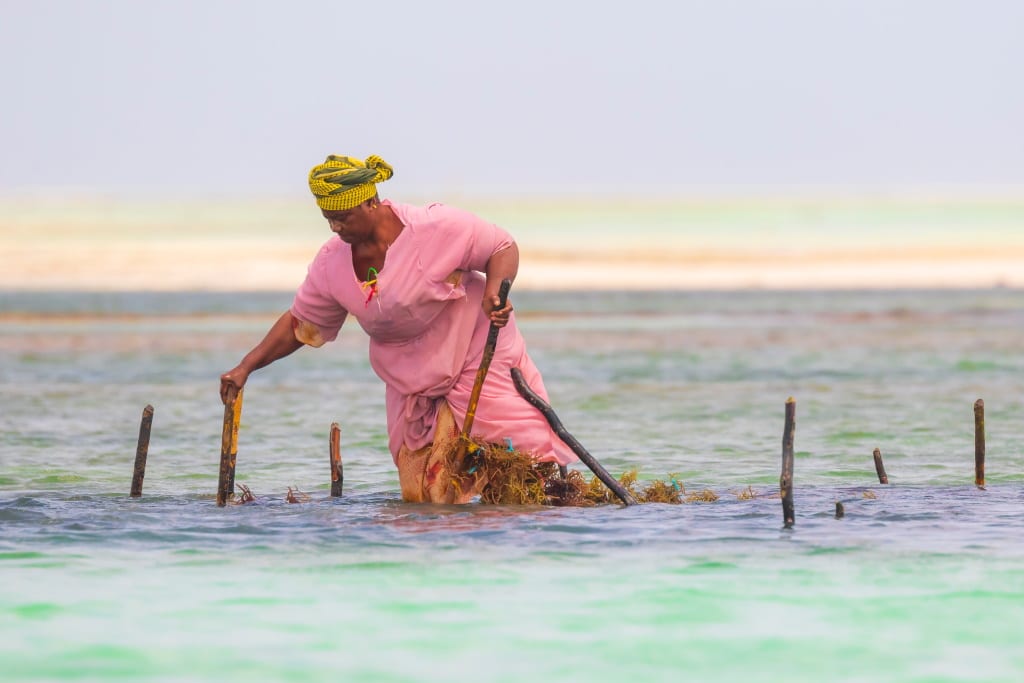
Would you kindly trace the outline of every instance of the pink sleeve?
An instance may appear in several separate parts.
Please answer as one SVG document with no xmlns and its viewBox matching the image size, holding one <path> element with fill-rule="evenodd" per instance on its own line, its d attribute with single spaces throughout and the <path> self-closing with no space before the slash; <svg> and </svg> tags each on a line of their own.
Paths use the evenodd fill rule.
<svg viewBox="0 0 1024 683">
<path fill-rule="evenodd" d="M 328 270 L 325 263 L 328 253 L 328 249 L 322 249 L 309 267 L 307 276 L 295 295 L 290 313 L 300 322 L 296 332 L 300 340 L 315 346 L 334 340 L 346 319 L 348 313 L 330 293 L 330 289 L 326 274 Z M 306 326 L 301 323 L 310 324 L 316 327 L 316 334 L 306 334 L 310 339 L 303 339 L 301 333 Z"/>
<path fill-rule="evenodd" d="M 472 270 L 484 272 L 491 255 L 512 245 L 514 240 L 508 232 L 496 225 L 483 220 L 470 212 L 440 204 L 435 204 L 428 207 L 429 217 L 435 228 L 435 234 L 431 237 L 432 244 L 439 246 L 436 264 L 445 276 L 453 270 Z"/>
</svg>

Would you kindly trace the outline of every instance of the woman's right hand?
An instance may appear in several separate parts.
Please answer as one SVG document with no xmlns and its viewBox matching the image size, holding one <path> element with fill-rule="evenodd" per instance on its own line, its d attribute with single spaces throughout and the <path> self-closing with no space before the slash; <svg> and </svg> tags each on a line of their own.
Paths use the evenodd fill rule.
<svg viewBox="0 0 1024 683">
<path fill-rule="evenodd" d="M 250 373 L 244 366 L 238 365 L 233 369 L 221 375 L 220 394 L 222 402 L 226 404 L 230 401 L 234 399 L 244 386 Z"/>
</svg>

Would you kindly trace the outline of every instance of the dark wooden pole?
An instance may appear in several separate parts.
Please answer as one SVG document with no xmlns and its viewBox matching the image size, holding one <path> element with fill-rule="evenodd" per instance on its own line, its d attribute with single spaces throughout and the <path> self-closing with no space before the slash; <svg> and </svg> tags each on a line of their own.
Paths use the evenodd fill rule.
<svg viewBox="0 0 1024 683">
<path fill-rule="evenodd" d="M 975 482 L 977 487 L 985 489 L 985 434 L 984 401 L 979 398 L 974 404 L 975 428 Z"/>
<path fill-rule="evenodd" d="M 331 478 L 331 489 L 330 493 L 331 497 L 341 497 L 343 486 L 343 467 L 340 452 L 340 428 L 337 422 L 331 424 L 330 437 L 330 456 Z"/>
<path fill-rule="evenodd" d="M 237 394 L 225 403 L 222 433 L 222 443 L 217 496 L 217 506 L 224 506 L 233 494 L 238 441 L 238 433 L 244 390 L 239 390 Z"/>
<path fill-rule="evenodd" d="M 782 466 L 780 480 L 780 490 L 782 501 L 785 528 L 793 528 L 795 519 L 792 486 L 793 482 L 794 456 L 793 451 L 795 424 L 795 398 L 789 397 L 785 404 L 785 421 L 782 445 Z"/>
<path fill-rule="evenodd" d="M 154 410 L 153 405 L 146 405 L 142 414 L 130 493 L 130 497 L 141 497 L 144 479 Z"/>
<path fill-rule="evenodd" d="M 603 467 L 564 427 L 550 405 L 531 389 L 526 382 L 521 370 L 517 367 L 511 369 L 511 375 L 515 386 L 519 394 L 541 412 L 555 433 L 579 458 L 595 475 L 610 490 L 627 506 L 637 504 L 636 498 L 619 482 L 612 477 Z"/>
<path fill-rule="evenodd" d="M 875 448 L 873 452 L 873 457 L 876 471 L 878 478 L 880 484 L 889 484 L 884 466 L 880 449 Z"/>
<path fill-rule="evenodd" d="M 470 441 L 472 427 L 475 420 L 475 415 L 482 390 L 482 386 L 485 380 L 495 351 L 497 339 L 500 328 L 492 321 L 489 326 L 489 330 L 469 400 L 461 432 L 451 464 L 452 471 L 457 473 L 462 471 L 466 465 L 467 455 L 471 458 L 476 457 L 478 449 L 477 444 Z M 499 308 L 505 307 L 512 282 L 506 277 L 500 284 L 498 293 L 499 299 Z"/>
</svg>

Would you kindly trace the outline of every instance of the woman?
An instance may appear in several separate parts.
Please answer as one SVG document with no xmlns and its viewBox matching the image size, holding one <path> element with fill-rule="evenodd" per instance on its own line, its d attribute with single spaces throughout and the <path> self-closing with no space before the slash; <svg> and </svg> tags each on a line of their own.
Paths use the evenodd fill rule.
<svg viewBox="0 0 1024 683">
<path fill-rule="evenodd" d="M 445 456 L 458 438 L 491 322 L 502 328 L 474 418 L 472 436 L 492 443 L 510 442 L 517 450 L 531 453 L 538 462 L 553 461 L 563 465 L 577 460 L 569 448 L 552 432 L 542 415 L 517 394 L 509 370 L 519 366 L 531 388 L 547 401 L 541 376 L 526 352 L 524 341 L 515 323 L 510 302 L 499 308 L 498 288 L 503 278 L 514 279 L 518 268 L 518 248 L 508 232 L 469 213 L 439 204 L 417 207 L 378 199 L 376 184 L 391 178 L 394 169 L 375 155 L 364 160 L 332 155 L 309 172 L 309 186 L 330 228 L 338 237 L 328 240 L 312 262 L 290 310 L 284 313 L 264 338 L 235 368 L 221 376 L 221 399 L 227 401 L 243 387 L 250 373 L 307 345 L 317 347 L 334 339 L 350 314 L 370 336 L 370 364 L 385 384 L 389 447 L 398 468 L 403 499 L 413 502 L 467 502 L 487 484 L 477 475 L 453 485 Z"/>
</svg>

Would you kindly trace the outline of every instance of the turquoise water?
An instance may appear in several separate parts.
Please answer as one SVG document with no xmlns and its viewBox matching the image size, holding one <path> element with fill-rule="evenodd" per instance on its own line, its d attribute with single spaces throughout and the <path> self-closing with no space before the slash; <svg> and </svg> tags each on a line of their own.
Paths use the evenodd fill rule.
<svg viewBox="0 0 1024 683">
<path fill-rule="evenodd" d="M 246 392 L 236 478 L 258 496 L 255 504 L 219 509 L 214 505 L 222 412 L 216 378 L 256 342 L 289 299 L 289 294 L 0 294 L 0 654 L 5 680 L 114 680 L 479 681 L 566 680 L 1017 681 L 1024 675 L 1024 521 L 1024 291 L 513 293 L 521 326 L 564 425 L 615 474 L 634 467 L 651 479 L 674 473 L 691 492 L 709 488 L 720 496 L 715 503 L 569 509 L 403 505 L 386 447 L 382 388 L 367 366 L 365 341 L 355 325 L 328 348 L 302 351 L 253 377 Z M 784 531 L 777 492 L 784 400 L 797 399 L 795 529 Z M 147 402 L 156 407 L 144 496 L 127 497 L 141 412 Z M 988 488 L 974 488 L 973 402 L 986 400 Z M 346 495 L 329 499 L 327 439 L 331 421 L 341 424 Z M 870 456 L 880 447 L 892 485 L 878 486 Z M 308 504 L 286 503 L 288 486 L 310 494 Z M 835 520 L 837 500 L 847 515 Z"/>
</svg>

